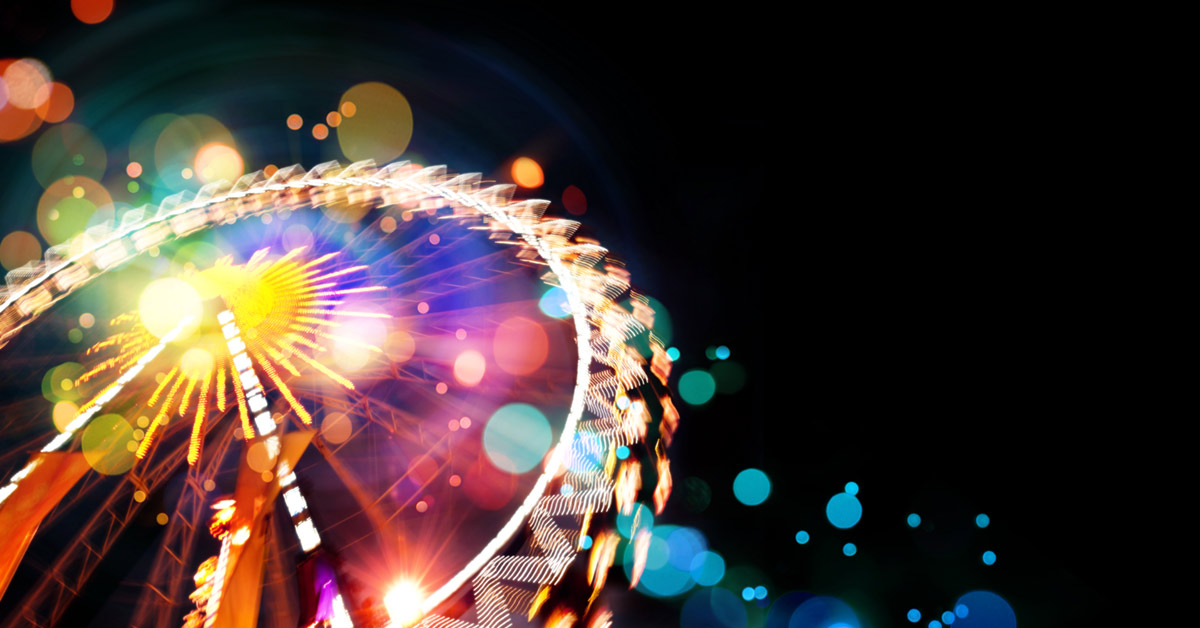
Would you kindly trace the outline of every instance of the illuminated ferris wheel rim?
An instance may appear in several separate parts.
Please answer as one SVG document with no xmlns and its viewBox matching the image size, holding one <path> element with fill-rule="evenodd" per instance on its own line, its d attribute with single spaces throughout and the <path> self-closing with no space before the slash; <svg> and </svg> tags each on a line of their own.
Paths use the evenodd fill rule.
<svg viewBox="0 0 1200 628">
<path fill-rule="evenodd" d="M 94 227 L 66 243 L 66 249 L 78 248 L 74 254 L 51 265 L 16 288 L 0 306 L 0 351 L 24 327 L 67 295 L 97 277 L 124 264 L 150 248 L 205 230 L 278 209 L 273 202 L 241 213 L 236 207 L 214 219 L 205 209 L 220 204 L 292 189 L 324 188 L 328 186 L 374 190 L 403 189 L 429 197 L 437 197 L 491 219 L 519 237 L 549 266 L 566 296 L 574 324 L 578 355 L 575 389 L 560 439 L 532 490 L 492 540 L 458 572 L 422 601 L 421 614 L 428 614 L 452 596 L 514 537 L 563 465 L 584 410 L 589 381 L 589 366 L 593 358 L 587 312 L 578 284 L 560 255 L 535 228 L 545 224 L 540 216 L 549 202 L 535 199 L 512 203 L 528 211 L 527 218 L 493 204 L 488 198 L 508 199 L 516 186 L 501 184 L 476 189 L 482 177 L 477 172 L 440 180 L 447 176 L 445 166 L 433 166 L 413 171 L 408 162 L 395 162 L 376 171 L 374 161 L 356 162 L 330 176 L 322 176 L 338 168 L 338 162 L 325 162 L 306 172 L 299 164 L 278 170 L 269 180 L 260 171 L 243 176 L 224 193 L 216 194 L 227 182 L 208 184 L 195 197 L 185 200 L 186 191 L 165 199 L 154 216 L 146 217 L 144 206 L 141 219 L 110 234 Z M 88 275 L 69 282 L 53 295 L 39 295 L 36 290 L 74 268 L 84 268 Z M 151 244 L 137 242 L 136 234 L 143 234 L 164 224 L 170 229 Z M 327 204 L 310 198 L 290 209 L 317 208 Z M 89 272 L 81 263 L 90 256 L 97 272 Z M 376 195 L 357 201 L 366 205 L 380 199 Z M 182 220 L 191 215 L 202 213 L 201 222 Z M 8 323 L 15 311 L 17 320 L 8 330 Z M 132 253 L 122 245 L 125 241 L 133 245 Z M 562 220 L 561 226 L 578 223 Z M 26 271 L 32 264 L 13 272 Z"/>
</svg>

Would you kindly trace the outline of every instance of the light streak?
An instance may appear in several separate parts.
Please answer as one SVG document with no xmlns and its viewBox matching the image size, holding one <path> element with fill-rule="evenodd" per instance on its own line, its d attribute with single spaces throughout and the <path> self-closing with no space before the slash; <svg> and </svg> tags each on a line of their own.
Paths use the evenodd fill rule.
<svg viewBox="0 0 1200 628">
<path fill-rule="evenodd" d="M 223 365 L 218 367 L 217 373 L 216 386 L 217 389 L 215 398 L 217 406 L 218 412 L 224 412 L 226 409 L 226 372 Z"/>
<path fill-rule="evenodd" d="M 158 385 L 152 394 L 147 403 L 149 407 L 155 406 L 162 392 L 168 384 L 170 384 L 179 369 L 179 365 L 175 365 Z"/>
<path fill-rule="evenodd" d="M 99 395 L 87 404 L 67 426 L 62 432 L 41 449 L 42 453 L 56 451 L 72 440 L 75 433 L 84 427 L 102 409 L 104 405 L 119 393 L 122 388 L 140 372 L 141 368 L 128 372 L 107 388 Z M 0 505 L 18 488 L 18 483 L 32 472 L 41 462 L 41 458 L 35 458 L 10 478 L 9 483 L 0 489 Z M 159 353 L 166 344 L 174 340 L 182 330 L 192 322 L 192 317 L 185 317 L 173 330 L 164 335 L 158 344 L 139 359 L 138 366 L 143 365 Z"/>
</svg>

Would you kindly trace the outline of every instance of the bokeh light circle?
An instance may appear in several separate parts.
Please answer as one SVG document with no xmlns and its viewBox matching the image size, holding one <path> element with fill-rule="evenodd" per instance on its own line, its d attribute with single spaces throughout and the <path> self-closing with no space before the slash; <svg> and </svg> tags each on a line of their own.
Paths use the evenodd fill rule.
<svg viewBox="0 0 1200 628">
<path fill-rule="evenodd" d="M 333 444 L 339 444 L 348 440 L 351 435 L 353 426 L 349 417 L 342 413 L 332 413 L 323 419 L 321 425 L 321 436 L 327 441 Z"/>
<path fill-rule="evenodd" d="M 176 114 L 165 113 L 152 116 L 140 122 L 129 137 L 128 148 L 129 157 L 128 161 L 138 163 L 140 167 L 139 176 L 143 174 L 149 179 L 153 179 L 157 174 L 155 159 L 155 146 L 159 136 L 171 122 L 179 118 Z"/>
<path fill-rule="evenodd" d="M 549 354 L 549 339 L 542 326 L 527 318 L 518 316 L 506 319 L 497 327 L 493 340 L 493 354 L 498 367 L 506 372 L 515 375 L 528 375 L 537 371 L 545 362 Z"/>
<path fill-rule="evenodd" d="M 551 445 L 552 435 L 549 423 L 541 411 L 531 405 L 523 403 L 512 403 L 501 407 L 492 415 L 484 430 L 483 441 L 485 451 L 489 459 L 497 468 L 512 473 L 523 473 L 532 469 L 538 465 Z"/>
<path fill-rule="evenodd" d="M 843 492 L 835 495 L 828 502 L 826 508 L 826 515 L 830 523 L 836 527 L 843 529 L 850 529 L 859 522 L 863 511 L 861 503 L 855 496 Z"/>
<path fill-rule="evenodd" d="M 27 110 L 32 110 L 44 103 L 49 93 L 40 91 L 43 86 L 51 82 L 52 78 L 48 68 L 40 61 L 30 58 L 23 58 L 8 64 L 1 73 L 6 88 L 8 105 Z"/>
<path fill-rule="evenodd" d="M 539 300 L 539 309 L 546 315 L 555 318 L 562 318 L 568 315 L 571 311 L 566 292 L 561 288 L 557 286 L 552 286 L 543 293 Z"/>
<path fill-rule="evenodd" d="M 675 526 L 663 526 L 652 530 L 645 562 L 637 588 L 640 591 L 655 597 L 672 597 L 683 594 L 696 585 L 687 566 L 695 556 L 690 538 L 685 541 L 680 541 L 680 533 L 686 538 L 695 531 Z M 627 577 L 631 578 L 635 564 L 635 546 L 631 543 L 625 546 L 623 564 Z M 687 563 L 682 569 L 678 567 L 677 561 L 683 561 Z"/>
<path fill-rule="evenodd" d="M 0 240 L 0 264 L 7 270 L 12 270 L 29 262 L 39 260 L 42 255 L 42 247 L 36 236 L 27 232 L 18 230 L 10 233 Z"/>
<path fill-rule="evenodd" d="M 541 186 L 544 182 L 544 175 L 541 166 L 534 160 L 528 157 L 520 157 L 515 159 L 511 167 L 511 174 L 514 181 L 518 185 L 525 188 L 536 188 Z"/>
<path fill-rule="evenodd" d="M 374 159 L 377 164 L 386 163 L 401 155 L 407 148 L 413 133 L 413 121 L 412 110 L 406 98 L 395 88 L 379 82 L 367 82 L 353 86 L 342 95 L 340 106 L 345 110 L 347 102 L 353 103 L 354 116 L 344 118 L 336 130 L 339 145 L 344 155 L 352 161 Z"/>
<path fill-rule="evenodd" d="M 52 411 L 52 418 L 55 426 L 60 432 L 65 431 L 67 425 L 76 417 L 78 410 L 78 406 L 74 403 L 70 401 L 60 401 L 54 404 Z"/>
<path fill-rule="evenodd" d="M 696 557 L 707 550 L 707 541 L 698 530 L 686 527 L 663 526 L 659 531 L 666 536 L 666 540 L 670 551 L 669 559 L 672 566 L 678 570 L 689 572 Z"/>
<path fill-rule="evenodd" d="M 800 604 L 793 613 L 788 623 L 788 628 L 829 628 L 840 623 L 851 628 L 860 628 L 861 624 L 854 610 L 848 604 L 837 598 L 829 596 L 815 596 Z"/>
<path fill-rule="evenodd" d="M 265 441 L 259 441 L 255 442 L 248 447 L 246 454 L 246 463 L 249 468 L 260 474 L 274 468 L 276 457 L 267 446 Z"/>
<path fill-rule="evenodd" d="M 154 117 L 142 124 L 152 124 L 146 132 L 153 132 L 161 122 L 167 122 L 153 140 L 152 160 L 143 157 L 143 149 L 134 144 L 142 140 L 137 131 L 131 140 L 130 149 L 131 160 L 140 162 L 144 168 L 150 163 L 154 164 L 160 182 L 169 189 L 188 189 L 195 185 L 188 181 L 197 173 L 196 169 L 201 152 L 206 150 L 205 161 L 200 165 L 210 169 L 210 174 L 232 172 L 239 164 L 231 162 L 229 150 L 236 152 L 236 144 L 231 133 L 224 125 L 213 117 L 201 114 L 191 114 L 186 116 Z M 216 144 L 225 148 L 215 148 Z"/>
<path fill-rule="evenodd" d="M 583 192 L 577 187 L 573 185 L 569 185 L 564 189 L 561 199 L 564 207 L 568 213 L 578 216 L 582 215 L 586 213 L 587 205 L 587 199 Z"/>
<path fill-rule="evenodd" d="M 314 243 L 314 237 L 311 230 L 305 224 L 293 224 L 285 229 L 282 238 L 284 245 L 290 249 L 305 247 L 311 247 Z"/>
<path fill-rule="evenodd" d="M 114 0 L 71 0 L 70 4 L 73 15 L 82 23 L 92 25 L 101 23 L 111 15 L 114 7 Z"/>
<path fill-rule="evenodd" d="M 761 504 L 769 497 L 771 490 L 771 482 L 766 473 L 758 469 L 749 468 L 740 472 L 735 478 L 733 485 L 733 491 L 738 501 L 749 506 L 755 506 Z"/>
<path fill-rule="evenodd" d="M 232 183 L 244 174 L 244 164 L 241 156 L 236 149 L 223 143 L 213 142 L 203 146 L 197 151 L 193 167 L 197 177 L 204 183 L 210 183 L 224 180 Z"/>
<path fill-rule="evenodd" d="M 181 374 L 195 378 L 202 378 L 203 374 L 211 370 L 215 362 L 213 355 L 202 347 L 192 347 L 185 352 L 181 357 L 179 363 Z"/>
<path fill-rule="evenodd" d="M 712 586 L 720 582 L 725 575 L 726 563 L 721 555 L 712 551 L 704 551 L 695 555 L 689 567 L 689 572 L 696 583 L 705 586 Z"/>
<path fill-rule="evenodd" d="M 409 333 L 403 330 L 396 330 L 387 335 L 387 341 L 384 348 L 387 355 L 394 362 L 399 363 L 403 363 L 412 358 L 416 350 L 416 342 L 414 337 Z"/>
<path fill-rule="evenodd" d="M 65 84 L 58 82 L 51 82 L 40 87 L 37 99 L 43 103 L 35 108 L 37 115 L 44 121 L 48 123 L 59 123 L 66 119 L 73 111 L 75 102 L 73 91 Z"/>
<path fill-rule="evenodd" d="M 329 338 L 327 345 L 337 366 L 344 372 L 356 372 L 369 364 L 375 355 L 370 347 L 383 345 L 388 337 L 388 326 L 382 318 L 365 318 L 356 321 L 354 325 L 343 326 L 335 338 Z M 375 303 L 347 300 L 334 308 L 334 312 L 359 312 L 376 315 L 383 315 L 383 309 Z"/>
<path fill-rule="evenodd" d="M 474 464 L 468 471 L 462 482 L 466 494 L 474 505 L 485 510 L 497 510 L 506 506 L 511 500 L 515 494 L 516 482 L 516 476 L 508 473 L 498 473 L 494 470 L 488 469 L 486 464 Z"/>
<path fill-rule="evenodd" d="M 177 327 L 185 317 L 192 316 L 192 322 L 178 338 L 184 338 L 199 325 L 203 309 L 203 305 L 200 295 L 190 283 L 173 277 L 167 277 L 150 282 L 139 297 L 138 308 L 140 319 L 147 331 L 160 338 Z"/>
<path fill-rule="evenodd" d="M 14 141 L 30 135 L 40 127 L 42 121 L 35 111 L 23 109 L 11 104 L 0 107 L 0 142 Z"/>
<path fill-rule="evenodd" d="M 625 538 L 633 538 L 635 532 L 643 529 L 647 529 L 653 531 L 654 523 L 654 516 L 652 512 L 646 505 L 639 502 L 635 504 L 628 514 L 619 511 L 616 518 L 616 527 L 618 532 Z"/>
<path fill-rule="evenodd" d="M 474 350 L 468 350 L 461 353 L 456 357 L 453 368 L 453 372 L 457 381 L 464 386 L 471 387 L 478 385 L 485 375 L 486 369 L 486 362 L 482 354 Z"/>
<path fill-rule="evenodd" d="M 107 475 L 116 475 L 128 471 L 135 462 L 134 454 L 127 445 L 133 441 L 133 428 L 122 416 L 115 414 L 106 414 L 93 419 L 82 432 L 81 447 L 85 458 L 90 466 L 99 473 Z"/>
<path fill-rule="evenodd" d="M 68 401 L 79 401 L 81 396 L 80 389 L 74 385 L 75 380 L 85 373 L 84 367 L 76 362 L 65 362 L 48 370 L 42 381 L 42 392 L 44 397 L 51 402 Z"/>
<path fill-rule="evenodd" d="M 960 597 L 956 603 L 956 612 L 959 605 L 965 608 L 965 612 L 955 624 L 960 628 L 1017 628 L 1017 618 L 1011 606 L 1004 598 L 990 591 L 972 591 Z"/>
<path fill-rule="evenodd" d="M 716 382 L 716 391 L 723 395 L 730 395 L 738 393 L 746 386 L 746 372 L 745 367 L 731 360 L 725 360 L 715 364 L 708 370 L 709 375 L 712 375 Z"/>
<path fill-rule="evenodd" d="M 112 211 L 112 198 L 108 191 L 99 183 L 91 178 L 80 176 L 68 176 L 51 183 L 43 193 L 38 203 L 37 220 L 39 231 L 45 240 L 52 245 L 63 243 L 77 235 L 90 225 L 98 210 Z"/>
<path fill-rule="evenodd" d="M 681 376 L 678 383 L 678 391 L 681 398 L 691 405 L 701 405 L 708 402 L 714 395 L 716 388 L 715 380 L 708 372 L 701 370 L 691 370 Z"/>
</svg>

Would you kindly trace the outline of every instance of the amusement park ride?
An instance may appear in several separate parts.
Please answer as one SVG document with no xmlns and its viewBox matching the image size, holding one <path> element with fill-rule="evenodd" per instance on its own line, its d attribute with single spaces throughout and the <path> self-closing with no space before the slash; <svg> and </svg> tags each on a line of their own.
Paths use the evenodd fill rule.
<svg viewBox="0 0 1200 628">
<path fill-rule="evenodd" d="M 599 595 L 613 562 L 624 558 L 634 584 L 646 562 L 652 513 L 660 512 L 672 489 L 667 449 L 679 419 L 666 386 L 671 363 L 654 331 L 654 311 L 599 242 L 576 236 L 577 222 L 545 216 L 546 200 L 513 200 L 513 185 L 487 185 L 478 174 L 450 175 L 443 166 L 329 162 L 308 170 L 294 166 L 216 184 L 123 214 L 115 225 L 96 227 L 46 252 L 44 261 L 13 270 L 0 294 L 0 359 L 28 365 L 28 385 L 55 401 L 52 427 L 43 401 L 7 407 L 0 493 L 0 607 L 6 626 L 63 625 L 84 605 L 107 626 L 411 626 L 607 625 L 612 619 Z M 62 348 L 60 321 L 88 308 L 95 323 L 87 343 Z M 135 304 L 123 294 L 145 284 Z"/>
</svg>

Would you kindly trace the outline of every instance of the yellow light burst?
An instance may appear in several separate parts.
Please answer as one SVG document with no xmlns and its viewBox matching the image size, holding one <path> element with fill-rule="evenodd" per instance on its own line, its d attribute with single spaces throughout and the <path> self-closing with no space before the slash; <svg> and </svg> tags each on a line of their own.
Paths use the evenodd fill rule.
<svg viewBox="0 0 1200 628">
<path fill-rule="evenodd" d="M 342 338 L 326 332 L 341 325 L 335 318 L 390 318 L 390 314 L 333 310 L 344 302 L 326 297 L 370 293 L 387 289 L 382 286 L 344 287 L 344 281 L 358 279 L 368 267 L 363 265 L 335 268 L 336 252 L 305 261 L 303 246 L 270 261 L 268 249 L 257 250 L 245 264 L 234 264 L 230 255 L 219 259 L 209 269 L 189 272 L 178 279 L 188 283 L 206 304 L 215 301 L 220 309 L 232 313 L 232 322 L 222 325 L 213 320 L 201 324 L 201 333 L 188 336 L 189 347 L 143 402 L 148 407 L 160 406 L 136 451 L 137 459 L 145 458 L 174 413 L 186 419 L 190 412 L 193 426 L 186 457 L 191 466 L 199 462 L 207 414 L 215 407 L 220 414 L 236 405 L 243 437 L 248 440 L 256 436 L 251 414 L 261 409 L 250 405 L 260 384 L 274 388 L 305 425 L 312 424 L 312 417 L 283 378 L 300 376 L 306 366 L 349 390 L 355 384 L 310 355 L 326 351 L 318 340 Z M 124 326 L 90 348 L 87 354 L 116 353 L 115 357 L 103 358 L 78 380 L 79 384 L 109 370 L 123 373 L 134 366 L 146 348 L 157 343 L 157 336 L 145 327 L 140 311 L 120 315 L 110 320 L 110 327 Z M 245 381 L 250 368 L 265 377 L 256 384 L 252 375 Z M 143 295 L 140 310 L 147 310 L 153 295 Z M 380 355 L 380 347 L 353 341 Z"/>
</svg>

